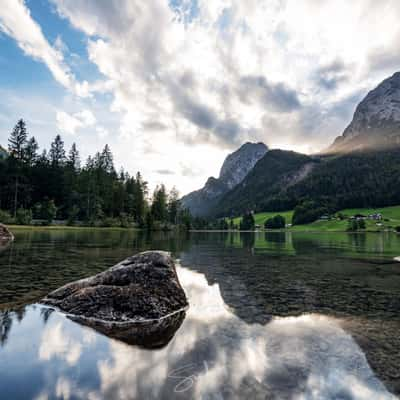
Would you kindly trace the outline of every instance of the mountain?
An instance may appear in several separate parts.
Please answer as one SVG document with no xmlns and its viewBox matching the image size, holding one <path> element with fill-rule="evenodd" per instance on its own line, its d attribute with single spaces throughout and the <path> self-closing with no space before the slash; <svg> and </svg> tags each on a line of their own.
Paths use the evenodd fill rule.
<svg viewBox="0 0 400 400">
<path fill-rule="evenodd" d="M 226 159 L 218 179 L 210 178 L 204 188 L 187 196 L 185 200 L 189 208 L 199 210 L 205 215 L 220 217 L 225 216 L 237 216 L 249 211 L 281 211 L 292 209 L 307 199 L 319 209 L 338 210 L 345 208 L 374 207 L 400 204 L 400 71 L 380 84 L 365 97 L 356 108 L 351 123 L 325 154 L 310 156 L 289 151 L 275 150 L 260 152 L 261 156 L 252 158 L 250 162 L 244 163 L 248 168 L 242 168 L 243 160 L 239 155 L 246 146 L 256 146 L 247 143 Z"/>
<path fill-rule="evenodd" d="M 313 157 L 289 151 L 275 150 L 268 151 L 263 158 L 259 160 L 253 169 L 240 184 L 223 196 L 214 207 L 211 214 L 218 217 L 238 216 L 248 211 L 282 211 L 292 209 L 306 200 L 313 200 L 318 207 L 325 207 L 332 211 L 348 208 L 371 207 L 379 207 L 400 204 L 400 148 L 363 150 L 331 156 L 323 156 Z"/>
<path fill-rule="evenodd" d="M 210 177 L 202 189 L 192 192 L 182 198 L 181 202 L 184 207 L 189 209 L 193 215 L 200 216 L 205 216 L 214 208 L 223 195 L 238 185 L 247 175 L 253 168 L 259 159 L 263 157 L 268 150 L 267 146 L 263 143 L 251 143 L 247 142 L 234 152 L 227 156 L 221 168 L 220 173 L 218 178 Z"/>
<path fill-rule="evenodd" d="M 292 208 L 293 204 L 286 204 L 285 200 L 285 192 L 292 186 L 304 180 L 319 163 L 319 159 L 291 151 L 277 150 L 270 150 L 259 160 L 243 181 L 230 191 L 225 194 L 214 208 L 213 213 L 218 216 L 232 216 L 239 215 L 248 211 L 257 211 L 271 208 L 283 210 Z M 278 202 L 274 201 L 278 198 Z"/>
<path fill-rule="evenodd" d="M 394 146 L 400 145 L 400 71 L 396 73 L 379 84 L 376 88 L 369 92 L 365 98 L 360 102 L 356 109 L 352 120 L 349 126 L 344 130 L 343 135 L 337 138 L 333 144 L 328 150 L 328 152 L 342 152 L 372 148 L 389 148 Z"/>
</svg>

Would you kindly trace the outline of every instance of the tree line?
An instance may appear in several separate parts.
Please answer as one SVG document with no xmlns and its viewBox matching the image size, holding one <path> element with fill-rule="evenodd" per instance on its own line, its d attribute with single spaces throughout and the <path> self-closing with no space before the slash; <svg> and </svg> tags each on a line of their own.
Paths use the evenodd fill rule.
<svg viewBox="0 0 400 400">
<path fill-rule="evenodd" d="M 93 226 L 134 226 L 151 229 L 160 229 L 175 226 L 191 227 L 191 217 L 189 212 L 181 207 L 178 191 L 174 188 L 168 192 L 163 184 L 158 186 L 150 196 L 148 184 L 139 171 L 133 176 L 121 169 L 118 173 L 115 169 L 111 148 L 106 144 L 102 150 L 89 157 L 83 164 L 75 142 L 67 152 L 60 134 L 55 137 L 48 150 L 39 151 L 39 145 L 34 136 L 30 137 L 24 120 L 20 119 L 10 134 L 8 142 L 8 157 L 0 162 L 0 221 L 7 223 L 13 222 L 27 224 L 34 219 L 46 224 L 50 223 L 55 219 L 67 221 L 69 225 L 82 224 Z"/>
</svg>

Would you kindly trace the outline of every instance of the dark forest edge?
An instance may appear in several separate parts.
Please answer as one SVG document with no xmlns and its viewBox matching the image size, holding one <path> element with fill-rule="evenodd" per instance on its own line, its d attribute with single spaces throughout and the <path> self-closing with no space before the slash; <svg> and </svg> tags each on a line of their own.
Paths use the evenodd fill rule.
<svg viewBox="0 0 400 400">
<path fill-rule="evenodd" d="M 74 226 L 136 228 L 154 230 L 191 229 L 192 219 L 188 211 L 182 208 L 180 204 L 178 191 L 174 188 L 168 192 L 164 185 L 158 185 L 150 198 L 148 184 L 138 171 L 135 176 L 131 176 L 122 169 L 117 173 L 114 166 L 113 157 L 110 147 L 106 144 L 101 152 L 97 152 L 92 158 L 90 155 L 82 167 L 79 152 L 74 142 L 67 155 L 61 135 L 57 135 L 52 143 L 49 151 L 44 150 L 39 155 L 39 145 L 34 137 L 29 137 L 25 122 L 20 119 L 9 136 L 8 154 L 0 159 L 0 222 L 5 224 L 30 225 L 63 225 Z"/>
</svg>

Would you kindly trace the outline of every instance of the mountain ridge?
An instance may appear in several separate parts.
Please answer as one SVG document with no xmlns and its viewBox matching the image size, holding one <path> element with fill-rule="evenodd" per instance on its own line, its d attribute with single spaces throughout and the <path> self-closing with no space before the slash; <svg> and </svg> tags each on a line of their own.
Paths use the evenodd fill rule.
<svg viewBox="0 0 400 400">
<path fill-rule="evenodd" d="M 345 129 L 342 135 L 336 138 L 333 144 L 328 148 L 327 152 L 342 152 L 366 149 L 369 148 L 386 148 L 395 145 L 400 145 L 400 72 L 396 72 L 391 76 L 385 79 L 367 94 L 357 106 L 351 122 Z"/>
<path fill-rule="evenodd" d="M 222 196 L 241 182 L 252 169 L 258 160 L 263 157 L 268 150 L 268 148 L 265 144 L 260 142 L 256 143 L 246 142 L 238 149 L 226 157 L 221 167 L 219 178 L 209 177 L 203 188 L 192 192 L 182 197 L 181 202 L 184 207 L 190 210 L 193 215 L 199 216 L 203 216 L 208 214 Z"/>
<path fill-rule="evenodd" d="M 226 217 L 235 216 L 251 211 L 281 211 L 292 209 L 304 201 L 310 200 L 334 208 L 338 205 L 342 208 L 373 205 L 377 206 L 392 205 L 400 201 L 400 181 L 396 177 L 400 170 L 400 71 L 384 80 L 366 95 L 356 108 L 351 122 L 344 131 L 325 152 L 315 155 L 309 155 L 276 149 L 266 151 L 262 156 L 248 164 L 245 173 L 235 176 L 240 169 L 236 164 L 235 154 L 250 144 L 246 143 L 238 150 L 227 157 L 221 169 L 220 178 L 209 178 L 204 188 L 190 194 L 191 211 L 199 206 L 202 215 L 213 217 Z"/>
<path fill-rule="evenodd" d="M 318 162 L 317 158 L 292 151 L 274 149 L 268 151 L 255 165 L 243 181 L 230 191 L 224 195 L 214 210 L 214 214 L 218 216 L 231 216 L 268 207 L 267 202 L 273 201 L 274 196 L 282 195 L 288 188 L 300 182 L 308 176 Z M 290 206 L 282 202 L 281 206 L 277 206 L 277 208 L 283 210 Z"/>
</svg>

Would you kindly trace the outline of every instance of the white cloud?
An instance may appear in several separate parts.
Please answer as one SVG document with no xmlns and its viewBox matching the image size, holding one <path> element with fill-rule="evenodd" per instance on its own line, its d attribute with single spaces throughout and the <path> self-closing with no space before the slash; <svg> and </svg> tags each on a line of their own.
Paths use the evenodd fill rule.
<svg viewBox="0 0 400 400">
<path fill-rule="evenodd" d="M 96 123 L 96 119 L 92 112 L 91 111 L 86 109 L 87 110 L 83 110 L 74 115 L 81 120 L 85 127 L 86 126 L 90 126 L 95 124 Z"/>
<path fill-rule="evenodd" d="M 75 77 L 64 60 L 63 53 L 67 49 L 60 36 L 57 37 L 53 47 L 51 46 L 45 37 L 40 27 L 33 19 L 28 8 L 23 0 L 2 0 L 0 10 L 0 30 L 14 39 L 25 54 L 45 64 L 52 74 L 56 81 L 79 96 L 84 97 L 89 96 L 89 91 L 85 88 L 86 83 L 81 84 L 76 81 Z"/>
<path fill-rule="evenodd" d="M 45 63 L 48 67 L 57 81 L 66 87 L 70 87 L 72 79 L 67 67 L 63 63 L 62 56 L 60 52 L 50 46 L 43 34 L 39 25 L 31 18 L 29 9 L 27 8 L 22 0 L 4 0 L 0 9 L 0 27 L 2 31 L 15 39 L 22 50 L 28 55 Z"/>
<path fill-rule="evenodd" d="M 22 1 L 6 0 L 0 11 L 1 29 L 13 37 L 25 53 L 46 63 L 56 79 L 74 93 L 96 103 L 98 93 L 111 93 L 111 104 L 107 112 L 120 116 L 119 121 L 96 131 L 98 139 L 115 134 L 113 148 L 117 160 L 121 160 L 130 171 L 141 170 L 150 182 L 162 180 L 169 185 L 177 184 L 184 193 L 201 185 L 208 175 L 217 173 L 224 156 L 245 140 L 262 141 L 273 147 L 293 148 L 302 151 L 318 150 L 329 144 L 345 128 L 358 99 L 397 67 L 400 31 L 400 3 L 396 0 L 353 0 L 298 1 L 292 0 L 197 0 L 197 6 L 187 0 L 178 1 L 174 8 L 165 0 L 140 1 L 124 0 L 93 1 L 79 0 L 52 0 L 59 14 L 87 36 L 88 57 L 105 77 L 101 80 L 77 82 L 63 59 L 62 51 L 66 51 L 60 39 L 51 47 Z M 77 115 L 60 112 L 57 116 L 57 125 L 65 132 L 74 133 L 84 125 L 91 125 Z M 172 170 L 181 172 L 181 162 L 192 171 L 203 171 L 195 176 L 185 172 L 177 183 L 175 177 L 162 176 L 153 171 Z M 386 48 L 378 52 L 383 42 Z M 179 153 L 179 162 L 173 155 Z"/>
<path fill-rule="evenodd" d="M 82 345 L 66 334 L 63 330 L 63 325 L 60 321 L 57 325 L 44 329 L 42 340 L 39 350 L 39 360 L 49 360 L 54 357 L 58 357 L 66 361 L 69 365 L 74 366 L 78 362 L 82 352 Z"/>
<path fill-rule="evenodd" d="M 383 41 L 397 47 L 398 19 L 400 15 L 400 4 L 396 1 L 388 0 L 378 7 L 372 1 L 312 1 L 297 2 L 292 0 L 242 1 L 217 0 L 213 2 L 198 0 L 198 11 L 191 11 L 190 2 L 183 1 L 173 10 L 166 1 L 119 1 L 97 2 L 54 0 L 60 15 L 68 19 L 73 26 L 90 36 L 88 50 L 90 59 L 110 81 L 114 98 L 112 108 L 125 114 L 120 127 L 123 139 L 145 149 L 147 142 L 152 141 L 152 151 L 167 154 L 183 144 L 185 151 L 191 154 L 191 168 L 198 169 L 194 158 L 203 158 L 206 153 L 199 153 L 201 144 L 227 150 L 246 140 L 263 140 L 269 144 L 301 149 L 322 147 L 339 134 L 348 121 L 335 114 L 338 102 L 347 101 L 351 95 L 378 82 L 384 76 L 369 73 L 369 53 Z M 325 68 L 335 62 L 345 70 L 332 73 Z M 149 125 L 163 127 L 159 132 L 148 130 Z M 318 114 L 328 114 L 329 123 L 325 118 L 313 118 Z"/>
<path fill-rule="evenodd" d="M 96 123 L 96 119 L 92 112 L 86 109 L 76 113 L 72 115 L 64 111 L 56 111 L 56 121 L 57 127 L 61 132 L 66 133 L 73 135 L 81 128 L 92 126 Z M 101 129 L 100 127 L 96 129 Z"/>
<path fill-rule="evenodd" d="M 99 138 L 102 139 L 106 138 L 109 134 L 108 130 L 103 127 L 96 127 L 96 132 Z"/>
</svg>

